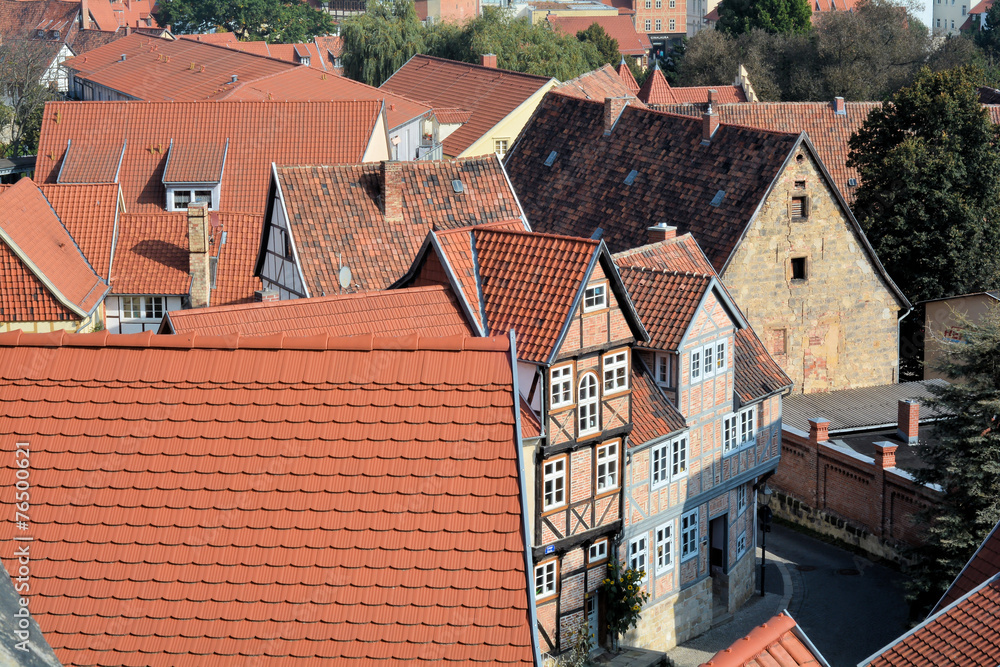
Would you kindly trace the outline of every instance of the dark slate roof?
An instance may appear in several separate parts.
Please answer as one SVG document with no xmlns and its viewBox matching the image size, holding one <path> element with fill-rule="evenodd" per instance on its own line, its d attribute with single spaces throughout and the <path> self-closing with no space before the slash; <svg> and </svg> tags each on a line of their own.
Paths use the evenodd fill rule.
<svg viewBox="0 0 1000 667">
<path fill-rule="evenodd" d="M 798 135 L 721 124 L 707 146 L 702 143 L 702 120 L 626 106 L 609 136 L 604 136 L 604 104 L 548 92 L 506 159 L 506 167 L 534 230 L 589 238 L 599 228 L 613 253 L 640 245 L 646 242 L 648 225 L 663 221 L 678 227 L 678 233 L 692 232 L 716 270 L 721 270 L 777 175 L 799 142 Z M 711 205 L 720 191 L 725 194 L 718 206 Z M 553 150 L 557 154 L 551 166 L 544 165 Z M 631 185 L 624 183 L 632 170 L 637 172 Z"/>
</svg>

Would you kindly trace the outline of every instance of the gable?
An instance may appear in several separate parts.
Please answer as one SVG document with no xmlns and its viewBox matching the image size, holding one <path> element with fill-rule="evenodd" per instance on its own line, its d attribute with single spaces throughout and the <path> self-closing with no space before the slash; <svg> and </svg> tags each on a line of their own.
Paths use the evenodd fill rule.
<svg viewBox="0 0 1000 667">
<path fill-rule="evenodd" d="M 73 321 L 81 318 L 57 300 L 48 289 L 6 244 L 0 242 L 0 282 L 0 322 Z"/>
</svg>

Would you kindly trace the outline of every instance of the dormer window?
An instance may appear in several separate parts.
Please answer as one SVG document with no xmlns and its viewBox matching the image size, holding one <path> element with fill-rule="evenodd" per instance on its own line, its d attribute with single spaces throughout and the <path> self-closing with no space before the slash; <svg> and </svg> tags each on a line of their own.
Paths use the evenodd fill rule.
<svg viewBox="0 0 1000 667">
<path fill-rule="evenodd" d="M 223 143 L 211 144 L 170 142 L 162 180 L 166 191 L 166 210 L 171 211 L 184 211 L 193 203 L 207 203 L 209 210 L 218 210 L 221 196 L 221 183 L 228 151 L 228 139 Z"/>
</svg>

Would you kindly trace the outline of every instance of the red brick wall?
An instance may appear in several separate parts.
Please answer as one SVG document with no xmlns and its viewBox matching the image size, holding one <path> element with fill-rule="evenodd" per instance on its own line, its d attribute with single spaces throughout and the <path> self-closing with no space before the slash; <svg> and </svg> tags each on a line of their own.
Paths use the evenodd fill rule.
<svg viewBox="0 0 1000 667">
<path fill-rule="evenodd" d="M 410 286 L 415 287 L 434 285 L 450 285 L 447 275 L 437 255 L 433 253 L 429 253 L 429 255 Z"/>
</svg>

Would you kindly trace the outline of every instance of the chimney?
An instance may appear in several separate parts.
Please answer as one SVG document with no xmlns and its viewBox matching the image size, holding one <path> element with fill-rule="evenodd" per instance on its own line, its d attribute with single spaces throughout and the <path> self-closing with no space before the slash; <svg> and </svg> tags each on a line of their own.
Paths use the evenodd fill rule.
<svg viewBox="0 0 1000 667">
<path fill-rule="evenodd" d="M 203 202 L 194 202 L 189 204 L 187 211 L 189 246 L 189 269 L 191 277 L 190 298 L 190 304 L 192 308 L 206 307 L 210 305 L 211 278 L 210 273 L 210 245 L 208 231 L 208 205 Z"/>
<path fill-rule="evenodd" d="M 914 400 L 900 400 L 898 403 L 898 425 L 896 435 L 905 442 L 909 444 L 917 444 L 919 437 L 919 412 L 920 404 Z"/>
<path fill-rule="evenodd" d="M 272 288 L 257 290 L 254 293 L 254 302 L 275 302 L 280 300 L 280 296 L 278 291 Z"/>
<path fill-rule="evenodd" d="M 829 425 L 830 423 L 828 419 L 821 418 L 809 419 L 809 439 L 811 443 L 816 444 L 827 441 L 829 439 L 828 434 Z"/>
<path fill-rule="evenodd" d="M 383 192 L 383 205 L 385 222 L 403 222 L 402 207 L 402 188 L 403 184 L 401 163 L 397 161 L 383 161 L 381 165 Z"/>
<path fill-rule="evenodd" d="M 713 89 L 708 89 L 708 99 L 709 111 L 716 104 L 717 98 L 717 91 Z"/>
<path fill-rule="evenodd" d="M 648 228 L 648 243 L 652 244 L 669 239 L 677 238 L 677 228 L 674 226 L 670 226 L 665 222 L 661 222 Z"/>
<path fill-rule="evenodd" d="M 628 104 L 630 97 L 609 97 L 605 98 L 604 117 L 604 136 L 610 135 L 616 122 L 624 109 Z"/>
<path fill-rule="evenodd" d="M 709 105 L 709 110 L 703 114 L 702 119 L 702 143 L 706 144 L 710 142 L 712 137 L 717 130 L 719 125 L 719 118 Z"/>
<path fill-rule="evenodd" d="M 88 0 L 81 0 L 80 13 L 81 11 L 81 29 L 86 30 L 91 29 L 90 18 L 88 4 Z"/>
<path fill-rule="evenodd" d="M 897 445 L 890 442 L 874 442 L 875 454 L 874 458 L 876 467 L 883 470 L 895 467 L 895 454 L 897 449 Z"/>
<path fill-rule="evenodd" d="M 494 54 L 482 54 L 480 64 L 485 67 L 493 68 L 497 68 L 497 56 Z"/>
<path fill-rule="evenodd" d="M 836 115 L 846 115 L 845 101 L 843 97 L 835 97 L 833 101 L 833 108 Z"/>
<path fill-rule="evenodd" d="M 125 62 L 126 60 L 126 54 L 122 53 L 120 59 L 121 62 Z"/>
<path fill-rule="evenodd" d="M 125 35 L 128 36 L 131 34 L 131 27 L 130 25 L 126 25 L 125 28 Z"/>
</svg>

